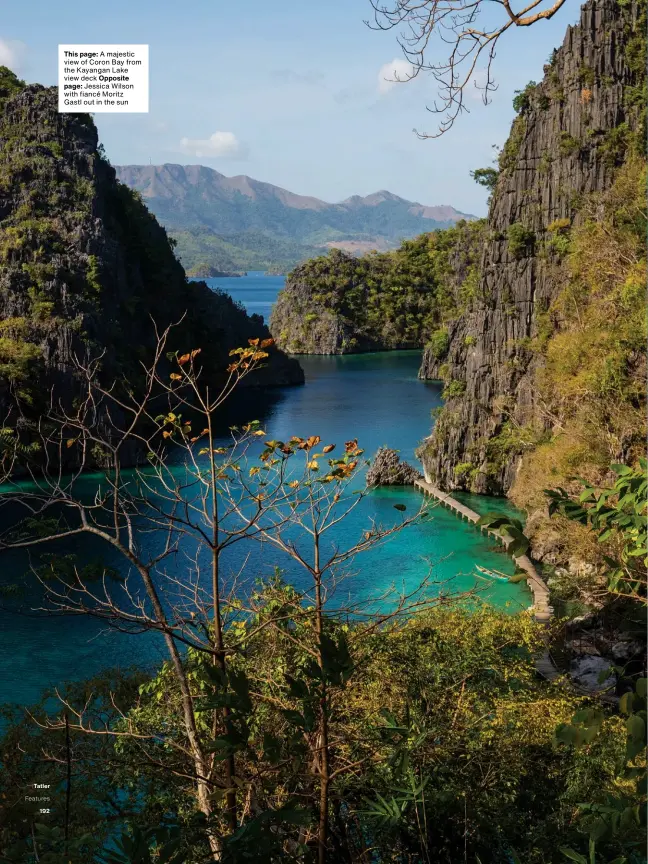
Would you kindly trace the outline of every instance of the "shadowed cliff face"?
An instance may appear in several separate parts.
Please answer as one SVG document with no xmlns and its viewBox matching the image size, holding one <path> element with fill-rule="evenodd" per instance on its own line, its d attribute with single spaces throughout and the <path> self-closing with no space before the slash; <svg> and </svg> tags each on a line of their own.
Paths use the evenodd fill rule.
<svg viewBox="0 0 648 864">
<path fill-rule="evenodd" d="M 136 388 L 142 364 L 152 361 L 156 324 L 159 330 L 180 321 L 170 336 L 168 351 L 201 348 L 205 375 L 217 383 L 227 365 L 229 350 L 252 339 L 270 336 L 261 319 L 248 315 L 227 296 L 212 293 L 205 284 L 188 282 L 165 232 L 134 192 L 116 181 L 114 170 L 99 152 L 96 129 L 90 115 L 57 113 L 57 89 L 23 85 L 6 69 L 0 66 L 0 407 L 4 426 L 16 424 L 19 412 L 29 421 L 45 411 L 52 395 L 70 405 L 78 389 L 74 360 L 102 355 L 101 374 L 105 383 L 124 377 Z M 297 362 L 273 349 L 266 369 L 260 371 L 252 383 L 268 385 L 301 383 L 304 375 Z"/>
<path fill-rule="evenodd" d="M 500 158 L 500 174 L 492 199 L 482 256 L 478 295 L 468 312 L 449 325 L 448 351 L 441 357 L 425 352 L 420 377 L 441 378 L 458 382 L 459 396 L 449 399 L 430 440 L 419 451 L 427 476 L 446 488 L 469 487 L 478 492 L 506 493 L 515 479 L 524 445 L 505 440 L 507 429 L 534 425 L 536 429 L 550 426 L 539 405 L 533 376 L 542 359 L 527 346 L 547 324 L 547 312 L 565 277 L 555 237 L 579 223 L 584 197 L 608 189 L 627 149 L 628 141 L 640 123 L 636 94 L 641 75 L 628 49 L 637 27 L 637 2 L 622 6 L 614 0 L 592 0 L 582 7 L 580 25 L 569 28 L 563 44 L 545 67 L 544 79 L 536 88 L 529 88 Z M 488 444 L 499 436 L 500 448 Z"/>
</svg>

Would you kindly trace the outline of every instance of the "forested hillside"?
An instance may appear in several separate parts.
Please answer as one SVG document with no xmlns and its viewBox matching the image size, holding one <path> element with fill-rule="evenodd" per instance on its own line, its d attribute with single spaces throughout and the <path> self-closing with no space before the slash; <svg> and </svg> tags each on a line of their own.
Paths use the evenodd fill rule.
<svg viewBox="0 0 648 864">
<path fill-rule="evenodd" d="M 228 177 L 204 166 L 167 164 L 158 166 L 118 166 L 117 175 L 122 182 L 141 193 L 151 210 L 178 241 L 177 252 L 187 270 L 203 264 L 225 270 L 269 270 L 285 272 L 307 258 L 333 245 L 364 250 L 389 248 L 422 231 L 447 227 L 468 216 L 449 206 L 426 206 L 406 200 L 384 190 L 365 197 L 353 196 L 337 204 L 331 204 L 311 196 L 298 195 L 276 186 L 243 175 Z"/>
<path fill-rule="evenodd" d="M 90 115 L 58 114 L 56 89 L 25 84 L 6 68 L 0 68 L 0 408 L 5 428 L 36 421 L 60 397 L 71 406 L 79 373 L 77 363 L 100 357 L 104 382 L 127 379 L 135 386 L 142 375 L 141 363 L 152 360 L 156 343 L 155 324 L 161 332 L 170 324 L 178 324 L 171 333 L 168 349 L 184 350 L 202 347 L 205 373 L 219 380 L 228 364 L 228 351 L 252 338 L 265 338 L 270 334 L 260 321 L 250 318 L 225 295 L 214 294 L 202 283 L 189 283 L 164 231 L 136 194 L 119 182 L 98 146 L 96 129 Z M 277 384 L 303 380 L 298 364 L 276 351 L 259 381 Z"/>
<path fill-rule="evenodd" d="M 425 234 L 404 243 L 394 252 L 376 253 L 356 258 L 337 249 L 304 263 L 291 272 L 274 308 L 270 325 L 274 337 L 280 346 L 294 353 L 339 354 L 363 351 L 421 347 L 431 340 L 445 340 L 444 322 L 467 305 L 476 288 L 477 260 L 485 226 L 482 219 L 471 222 L 460 222 L 455 227 Z"/>
</svg>

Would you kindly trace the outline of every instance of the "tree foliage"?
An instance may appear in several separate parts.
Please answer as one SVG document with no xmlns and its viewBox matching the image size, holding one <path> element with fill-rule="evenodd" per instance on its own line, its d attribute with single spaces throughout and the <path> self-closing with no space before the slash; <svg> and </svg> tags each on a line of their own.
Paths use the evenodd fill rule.
<svg viewBox="0 0 648 864">
<path fill-rule="evenodd" d="M 383 860 L 432 860 L 452 864 L 463 857 L 498 864 L 512 847 L 529 864 L 553 862 L 558 844 L 578 848 L 587 825 L 571 825 L 580 801 L 604 805 L 615 789 L 615 764 L 625 745 L 625 728 L 613 717 L 603 718 L 595 741 L 581 748 L 556 748 L 554 737 L 585 704 L 583 700 L 537 679 L 532 658 L 541 645 L 540 634 L 529 616 L 496 612 L 478 604 L 475 608 L 439 607 L 376 627 L 330 615 L 325 618 L 323 666 L 314 658 L 316 612 L 305 608 L 295 590 L 278 579 L 259 586 L 254 595 L 255 613 L 232 620 L 225 635 L 226 644 L 245 648 L 232 654 L 227 680 L 202 653 L 191 648 L 183 662 L 198 708 L 198 724 L 219 765 L 231 751 L 236 754 L 238 792 L 242 802 L 237 830 L 226 838 L 221 861 L 230 862 L 317 861 L 317 846 L 311 842 L 319 811 L 319 786 L 313 769 L 322 683 L 327 682 L 331 739 L 330 860 L 362 862 L 372 849 Z M 88 718 L 106 713 L 115 730 L 131 733 L 111 740 L 73 730 L 75 800 L 70 835 L 76 839 L 86 835 L 98 812 L 107 807 L 115 829 L 126 833 L 115 849 L 100 858 L 111 864 L 148 864 L 168 844 L 169 859 L 195 864 L 205 859 L 207 824 L 196 812 L 195 799 L 183 776 L 191 773 L 191 760 L 173 745 L 183 738 L 181 696 L 173 670 L 166 664 L 151 678 L 99 680 L 69 688 L 65 697 L 73 707 L 87 705 Z M 24 784 L 34 775 L 60 782 L 65 770 L 60 761 L 34 761 L 44 747 L 53 757 L 64 753 L 63 731 L 42 730 L 25 720 L 4 739 L 24 742 L 11 761 L 13 783 Z M 17 812 L 4 829 L 6 848 L 31 848 Z M 232 734 L 213 734 L 211 722 L 213 708 L 231 707 Z M 100 831 L 93 844 L 69 855 L 74 864 L 85 864 L 103 845 Z M 214 819 L 223 820 L 227 804 L 222 790 L 215 795 Z M 60 784 L 53 805 L 59 813 L 64 801 Z M 116 786 L 124 791 L 111 806 Z"/>
<path fill-rule="evenodd" d="M 648 480 L 646 460 L 642 458 L 636 467 L 614 464 L 610 468 L 617 476 L 616 481 L 609 487 L 598 489 L 589 483 L 583 481 L 583 490 L 577 498 L 571 495 L 565 489 L 545 490 L 549 500 L 549 515 L 557 513 L 572 521 L 578 522 L 589 527 L 606 550 L 605 561 L 608 566 L 607 585 L 609 591 L 622 594 L 646 604 L 646 569 L 648 565 Z"/>
<path fill-rule="evenodd" d="M 351 349 L 361 350 L 401 348 L 422 346 L 445 322 L 458 314 L 475 294 L 484 221 L 459 222 L 454 228 L 421 235 L 415 239 L 403 241 L 399 249 L 385 253 L 372 253 L 357 259 L 335 248 L 329 254 L 305 262 L 290 273 L 285 288 L 280 294 L 271 319 L 271 328 L 282 346 L 298 352 L 308 347 L 310 338 L 309 318 L 327 320 L 331 316 L 348 334 Z"/>
</svg>

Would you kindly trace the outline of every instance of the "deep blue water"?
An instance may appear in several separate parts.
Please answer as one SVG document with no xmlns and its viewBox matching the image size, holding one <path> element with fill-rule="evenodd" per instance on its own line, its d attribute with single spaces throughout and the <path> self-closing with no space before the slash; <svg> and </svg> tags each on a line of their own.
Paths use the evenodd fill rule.
<svg viewBox="0 0 648 864">
<path fill-rule="evenodd" d="M 300 357 L 306 376 L 306 386 L 279 389 L 252 397 L 244 393 L 230 413 L 238 421 L 260 419 L 269 436 L 283 440 L 293 436 L 319 435 L 324 443 L 340 444 L 356 436 L 369 456 L 382 444 L 399 449 L 403 458 L 413 460 L 415 446 L 431 431 L 431 409 L 441 404 L 440 385 L 416 379 L 421 352 L 409 351 L 335 357 Z M 31 611 L 39 604 L 39 587 L 31 583 L 21 601 L 4 601 L 5 609 L 0 608 L 0 701 L 28 704 L 36 700 L 42 690 L 68 680 L 87 678 L 107 667 L 156 662 L 163 656 L 160 644 L 152 637 L 112 632 L 106 624 L 86 617 L 48 617 Z M 479 532 L 442 508 L 435 508 L 429 519 L 408 529 L 355 561 L 337 595 L 341 603 L 345 595 L 355 600 L 378 596 L 393 585 L 410 591 L 429 571 L 444 590 L 463 591 L 479 584 L 487 593 L 483 596 L 498 607 L 525 608 L 531 603 L 526 586 L 479 579 L 475 574 L 475 562 L 512 574 L 513 563 Z M 397 516 L 393 504 L 405 504 L 408 514 L 417 511 L 423 497 L 413 489 L 379 489 L 365 499 L 334 537 L 340 545 L 353 542 L 372 520 L 391 525 Z M 233 579 L 245 561 L 244 582 L 271 575 L 276 565 L 299 587 L 304 587 L 304 576 L 266 546 L 241 544 L 233 549 L 224 566 L 226 579 Z M 228 290 L 252 311 L 268 315 L 269 303 L 283 283 L 283 278 L 255 276 L 210 281 Z M 123 569 L 122 563 L 88 536 L 56 551 L 77 554 L 80 560 L 100 559 Z M 0 585 L 11 582 L 28 568 L 25 559 L 0 559 Z M 188 560 L 180 554 L 169 566 L 172 573 L 182 574 Z M 160 535 L 146 535 L 141 544 L 148 550 L 159 549 Z M 84 479 L 85 490 L 92 494 L 100 478 L 91 475 Z M 481 499 L 475 509 L 491 509 L 488 499 Z"/>
<path fill-rule="evenodd" d="M 269 323 L 271 309 L 277 294 L 284 284 L 285 276 L 265 276 L 260 272 L 250 272 L 246 277 L 216 277 L 203 280 L 212 288 L 220 288 L 244 304 L 249 314 L 257 313 L 263 316 L 266 323 Z"/>
</svg>

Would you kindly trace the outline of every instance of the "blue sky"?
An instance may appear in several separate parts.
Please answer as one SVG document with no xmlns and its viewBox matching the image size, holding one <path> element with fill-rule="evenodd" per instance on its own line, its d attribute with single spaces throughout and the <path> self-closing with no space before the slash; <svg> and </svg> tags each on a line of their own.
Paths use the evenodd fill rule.
<svg viewBox="0 0 648 864">
<path fill-rule="evenodd" d="M 487 108 L 476 97 L 470 100 L 471 114 L 464 114 L 450 132 L 438 140 L 419 141 L 411 130 L 434 131 L 436 119 L 424 109 L 433 99 L 432 81 L 424 76 L 408 83 L 381 86 L 380 68 L 401 56 L 394 32 L 371 31 L 363 22 L 372 15 L 369 0 L 249 0 L 245 3 L 211 0 L 113 0 L 107 5 L 83 0 L 32 0 L 4 4 L 0 29 L 0 62 L 12 66 L 29 82 L 56 84 L 58 43 L 148 43 L 150 47 L 150 112 L 146 115 L 97 114 L 95 120 L 112 164 L 203 163 L 227 175 L 244 174 L 331 202 L 384 189 L 428 205 L 447 204 L 482 216 L 487 194 L 470 179 L 469 170 L 491 164 L 494 144 L 504 143 L 513 114 L 511 103 L 514 90 L 542 77 L 542 67 L 553 48 L 562 42 L 565 28 L 578 17 L 578 4 L 573 0 L 552 20 L 508 34 L 500 43 L 495 68 L 499 88 Z"/>
</svg>

